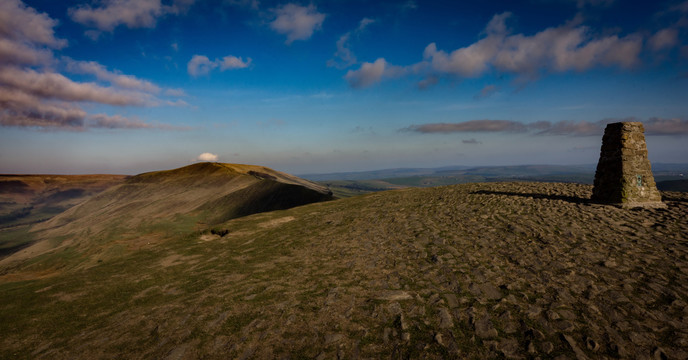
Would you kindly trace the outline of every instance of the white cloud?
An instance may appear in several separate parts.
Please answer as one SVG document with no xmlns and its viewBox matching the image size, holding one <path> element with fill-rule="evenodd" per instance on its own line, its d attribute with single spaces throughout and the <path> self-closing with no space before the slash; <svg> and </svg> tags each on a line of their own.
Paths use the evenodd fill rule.
<svg viewBox="0 0 688 360">
<path fill-rule="evenodd" d="M 52 51 L 44 49 L 39 49 L 29 44 L 8 39 L 0 38 L 0 64 L 18 64 L 41 65 L 47 65 L 53 61 Z"/>
<path fill-rule="evenodd" d="M 311 37 L 314 31 L 320 29 L 325 19 L 326 15 L 317 11 L 316 7 L 312 4 L 306 7 L 290 3 L 272 10 L 273 14 L 277 17 L 270 24 L 271 28 L 281 34 L 287 34 L 286 44 L 290 44 L 296 40 L 305 40 Z"/>
<path fill-rule="evenodd" d="M 74 21 L 90 27 L 94 27 L 102 31 L 111 31 L 120 25 L 124 25 L 130 28 L 151 28 L 156 26 L 158 18 L 168 14 L 178 15 L 186 12 L 195 0 L 174 0 L 171 5 L 163 5 L 160 0 L 103 0 L 102 6 L 94 8 L 89 5 L 83 5 L 75 7 L 69 9 L 69 15 Z"/>
<path fill-rule="evenodd" d="M 56 38 L 53 29 L 57 22 L 44 13 L 38 13 L 35 9 L 27 7 L 20 0 L 2 0 L 0 4 L 0 66 L 9 64 L 16 65 L 48 65 L 54 60 L 50 49 L 59 49 L 67 45 L 67 40 Z"/>
<path fill-rule="evenodd" d="M 45 129 L 84 130 L 91 128 L 124 128 L 131 129 L 154 128 L 174 128 L 169 126 L 148 124 L 137 119 L 129 119 L 118 115 L 90 114 L 83 107 L 85 103 L 105 104 L 115 106 L 156 106 L 166 103 L 153 96 L 161 89 L 151 82 L 115 71 L 109 71 L 100 63 L 76 61 L 65 57 L 60 62 L 54 57 L 53 49 L 59 49 L 67 45 L 67 41 L 55 37 L 53 28 L 58 23 L 45 14 L 39 13 L 16 0 L 1 0 L 0 5 L 0 126 L 8 126 Z M 93 82 L 76 82 L 55 70 L 63 66 L 69 71 L 95 76 L 98 81 L 110 82 L 111 87 Z"/>
<path fill-rule="evenodd" d="M 245 62 L 242 58 L 230 55 L 222 58 L 222 59 L 219 63 L 220 68 L 222 71 L 227 70 L 247 68 L 251 64 L 252 60 L 250 57 Z"/>
<path fill-rule="evenodd" d="M 643 46 L 643 37 L 637 34 L 632 34 L 622 37 L 615 35 L 600 36 L 593 33 L 588 27 L 580 25 L 580 16 L 560 26 L 545 29 L 532 35 L 512 34 L 506 24 L 506 20 L 511 17 L 511 13 L 507 12 L 494 16 L 486 26 L 481 39 L 467 46 L 448 52 L 439 49 L 436 43 L 429 44 L 424 50 L 423 61 L 407 67 L 392 66 L 383 59 L 379 59 L 374 63 L 364 63 L 359 70 L 348 72 L 345 77 L 353 87 L 367 87 L 385 78 L 412 73 L 425 72 L 425 79 L 419 83 L 419 87 L 424 88 L 437 82 L 434 78 L 441 75 L 451 75 L 463 77 L 479 77 L 491 71 L 515 74 L 518 81 L 532 80 L 544 74 L 571 71 L 583 72 L 594 68 L 615 66 L 626 69 L 636 67 L 640 62 L 639 56 Z M 656 33 L 649 45 L 654 48 L 662 48 L 675 45 L 675 33 L 669 29 Z"/>
<path fill-rule="evenodd" d="M 139 79 L 133 76 L 109 71 L 102 65 L 93 61 L 76 61 L 68 58 L 64 58 L 67 64 L 67 69 L 72 72 L 77 73 L 94 75 L 98 80 L 110 82 L 112 84 L 124 88 L 144 91 L 145 92 L 156 93 L 160 92 L 160 88 L 149 81 Z"/>
<path fill-rule="evenodd" d="M 253 59 L 249 58 L 245 61 L 240 57 L 229 55 L 222 58 L 211 61 L 207 56 L 201 55 L 194 55 L 187 65 L 187 71 L 191 76 L 196 77 L 209 74 L 214 69 L 218 68 L 222 71 L 228 70 L 241 69 L 249 67 Z"/>
<path fill-rule="evenodd" d="M 668 118 L 658 118 L 654 117 L 647 120 L 644 124 L 646 134 L 651 135 L 688 135 L 688 119 L 674 118 L 666 119 Z"/>
<path fill-rule="evenodd" d="M 214 162 L 218 161 L 219 158 L 217 154 L 213 154 L 208 152 L 206 152 L 201 154 L 194 160 L 199 161 L 210 162 Z"/>
<path fill-rule="evenodd" d="M 55 38 L 53 27 L 57 25 L 57 21 L 52 19 L 46 13 L 38 13 L 35 9 L 27 7 L 19 0 L 4 0 L 0 2 L 0 38 L 48 46 L 52 48 L 61 48 L 67 45 L 66 40 Z"/>
<path fill-rule="evenodd" d="M 648 44 L 651 49 L 655 51 L 658 51 L 673 47 L 678 43 L 678 31 L 673 28 L 667 28 L 661 30 L 656 33 L 648 40 Z"/>
<path fill-rule="evenodd" d="M 93 8 L 89 5 L 83 5 L 69 9 L 69 13 L 73 21 L 86 25 L 97 28 L 104 31 L 111 31 L 119 25 L 125 25 L 130 28 L 150 28 L 155 27 L 157 20 L 163 13 L 162 5 L 160 0 L 109 0 L 104 2 L 102 7 Z"/>
<path fill-rule="evenodd" d="M 361 67 L 356 70 L 349 70 L 344 77 L 349 83 L 350 86 L 356 88 L 365 88 L 377 83 L 385 79 L 395 78 L 414 73 L 419 73 L 428 64 L 420 63 L 404 67 L 393 65 L 389 63 L 383 58 L 378 58 L 375 62 L 371 63 L 367 62 L 362 63 Z M 431 76 L 425 81 L 428 85 L 434 81 Z M 423 87 L 424 80 L 418 85 Z"/>
<path fill-rule="evenodd" d="M 208 74 L 210 71 L 217 67 L 217 63 L 210 61 L 208 57 L 203 55 L 194 55 L 187 65 L 187 70 L 190 75 L 195 77 Z"/>
<path fill-rule="evenodd" d="M 180 89 L 176 88 L 178 89 L 166 89 L 164 92 L 165 95 L 169 96 L 178 97 L 182 97 L 187 96 L 186 92 L 182 89 Z"/>
<path fill-rule="evenodd" d="M 110 88 L 100 86 L 93 83 L 83 83 L 75 82 L 58 73 L 48 72 L 39 72 L 29 69 L 21 69 L 14 67 L 1 67 L 0 72 L 0 85 L 44 99 L 52 99 L 75 102 L 92 102 L 119 106 L 132 105 L 146 105 L 151 98 L 139 93 L 123 92 Z"/>
<path fill-rule="evenodd" d="M 535 77 L 541 72 L 585 71 L 598 66 L 618 66 L 629 69 L 639 63 L 639 54 L 642 47 L 642 39 L 638 36 L 631 35 L 621 38 L 616 35 L 594 38 L 586 26 L 575 26 L 573 22 L 558 27 L 546 29 L 531 36 L 521 34 L 509 35 L 504 22 L 510 15 L 506 13 L 495 16 L 486 29 L 487 36 L 477 42 L 466 47 L 455 50 L 450 54 L 438 50 L 434 43 L 427 46 L 424 56 L 430 61 L 435 71 L 467 77 L 474 77 L 482 75 L 491 68 L 503 72 L 514 73 L 527 78 Z"/>
<path fill-rule="evenodd" d="M 362 88 L 370 86 L 380 81 L 382 78 L 388 65 L 384 58 L 379 58 L 373 63 L 364 62 L 358 70 L 349 70 L 345 76 L 346 79 L 353 88 Z"/>
</svg>

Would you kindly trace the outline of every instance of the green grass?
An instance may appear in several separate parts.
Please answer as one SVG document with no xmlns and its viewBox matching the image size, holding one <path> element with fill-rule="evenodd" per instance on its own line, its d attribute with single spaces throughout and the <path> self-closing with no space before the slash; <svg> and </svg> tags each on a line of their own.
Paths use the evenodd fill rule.
<svg viewBox="0 0 688 360">
<path fill-rule="evenodd" d="M 4 229 L 0 230 L 0 258 L 4 255 L 8 255 L 30 244 L 33 240 L 33 235 L 29 233 L 30 226 L 26 225 L 24 226 L 20 226 L 8 229 Z"/>
</svg>

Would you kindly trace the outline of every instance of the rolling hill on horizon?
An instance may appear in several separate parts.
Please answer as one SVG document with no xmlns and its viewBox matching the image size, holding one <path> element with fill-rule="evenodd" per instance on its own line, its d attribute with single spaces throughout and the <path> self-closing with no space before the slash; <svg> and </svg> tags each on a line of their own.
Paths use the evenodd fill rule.
<svg viewBox="0 0 688 360">
<path fill-rule="evenodd" d="M 544 182 L 557 182 L 589 184 L 593 183 L 596 168 L 596 164 L 566 165 L 554 165 L 530 164 L 528 165 L 489 166 L 447 166 L 435 168 L 399 168 L 354 172 L 346 172 L 315 174 L 304 174 L 298 176 L 326 185 L 339 197 L 348 197 L 373 192 L 398 189 L 408 187 L 428 187 L 479 182 L 525 181 Z M 684 177 L 688 172 L 688 164 L 680 164 L 658 163 L 652 165 L 654 176 L 658 187 L 662 190 L 677 191 L 685 191 L 687 181 Z"/>
</svg>

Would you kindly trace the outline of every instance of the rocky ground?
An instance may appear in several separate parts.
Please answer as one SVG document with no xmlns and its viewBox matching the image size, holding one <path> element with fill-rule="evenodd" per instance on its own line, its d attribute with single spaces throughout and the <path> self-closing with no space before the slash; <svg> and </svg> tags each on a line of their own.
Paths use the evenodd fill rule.
<svg viewBox="0 0 688 360">
<path fill-rule="evenodd" d="M 210 231 L 191 232 L 185 236 L 151 234 L 137 240 L 120 240 L 122 258 L 95 253 L 52 261 L 50 277 L 27 281 L 17 281 L 46 270 L 37 263 L 6 268 L 0 280 L 0 347 L 3 357 L 54 358 L 304 358 L 578 358 L 688 358 L 688 193 L 663 193 L 668 209 L 625 209 L 590 203 L 591 185 L 522 183 L 484 183 L 385 192 L 234 219 Z M 90 267 L 70 266 L 71 262 L 98 259 L 106 259 Z"/>
</svg>

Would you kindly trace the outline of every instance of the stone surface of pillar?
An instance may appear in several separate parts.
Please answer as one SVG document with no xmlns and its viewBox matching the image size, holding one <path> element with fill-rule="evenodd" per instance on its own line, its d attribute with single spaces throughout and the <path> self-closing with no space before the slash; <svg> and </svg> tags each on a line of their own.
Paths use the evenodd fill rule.
<svg viewBox="0 0 688 360">
<path fill-rule="evenodd" d="M 620 206 L 625 208 L 642 207 L 666 207 L 656 186 L 652 172 L 645 140 L 643 123 L 638 122 L 620 122 L 607 125 L 603 136 L 600 156 L 595 176 L 592 201 Z"/>
</svg>

